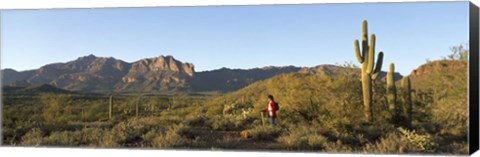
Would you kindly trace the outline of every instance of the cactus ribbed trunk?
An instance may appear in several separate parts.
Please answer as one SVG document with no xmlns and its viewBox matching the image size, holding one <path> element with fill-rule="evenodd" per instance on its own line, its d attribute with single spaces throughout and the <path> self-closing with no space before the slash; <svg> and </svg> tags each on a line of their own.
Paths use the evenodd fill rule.
<svg viewBox="0 0 480 157">
<path fill-rule="evenodd" d="M 411 126 L 412 118 L 412 102 L 411 89 L 411 85 L 410 81 L 409 76 L 405 76 L 402 80 L 402 82 L 401 84 L 404 90 L 403 98 L 404 100 L 404 104 L 407 109 L 407 125 L 410 126 Z"/>
<path fill-rule="evenodd" d="M 368 74 L 364 73 L 363 75 L 362 73 L 362 88 L 364 108 L 364 115 L 366 120 L 371 122 L 372 121 L 373 121 L 373 114 L 371 105 L 372 101 L 372 83 L 371 78 Z"/>
<path fill-rule="evenodd" d="M 135 116 L 138 117 L 139 111 L 139 102 L 137 100 L 136 107 L 136 112 Z"/>
<path fill-rule="evenodd" d="M 392 63 L 391 62 L 389 70 L 386 77 L 387 87 L 387 97 L 389 106 L 389 110 L 392 116 L 392 119 L 396 119 L 398 116 L 397 96 L 396 88 L 394 78 L 394 64 Z"/>
<path fill-rule="evenodd" d="M 142 104 L 142 99 L 144 99 L 143 96 L 137 96 L 135 99 L 135 103 L 134 101 L 135 105 L 135 117 L 138 117 L 139 115 L 139 107 L 141 102 Z"/>
<path fill-rule="evenodd" d="M 376 80 L 381 70 L 383 59 L 383 51 L 378 54 L 377 62 L 375 64 L 375 36 L 373 33 L 370 37 L 370 44 L 368 41 L 368 37 L 367 22 L 365 19 L 362 23 L 362 48 L 360 49 L 359 41 L 355 39 L 354 44 L 355 54 L 357 59 L 362 66 L 362 89 L 364 109 L 365 120 L 369 122 L 373 121 L 372 93 L 373 95 L 372 87 L 373 81 Z"/>
<path fill-rule="evenodd" d="M 109 100 L 109 119 L 112 119 L 113 113 L 112 114 L 113 110 L 113 95 L 110 95 Z"/>
<path fill-rule="evenodd" d="M 174 105 L 175 101 L 175 97 L 171 97 L 170 100 L 170 102 L 167 110 L 170 110 Z"/>
</svg>

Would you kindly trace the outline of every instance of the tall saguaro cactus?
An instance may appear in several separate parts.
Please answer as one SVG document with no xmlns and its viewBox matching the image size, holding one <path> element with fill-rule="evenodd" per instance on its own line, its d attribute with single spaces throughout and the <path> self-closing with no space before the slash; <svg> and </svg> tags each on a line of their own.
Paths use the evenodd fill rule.
<svg viewBox="0 0 480 157">
<path fill-rule="evenodd" d="M 113 118 L 112 117 L 113 107 L 113 95 L 110 95 L 109 100 L 109 119 Z"/>
<path fill-rule="evenodd" d="M 397 92 L 395 84 L 394 75 L 394 65 L 395 64 L 391 63 L 389 69 L 389 70 L 386 76 L 387 88 L 386 86 L 387 92 L 387 97 L 389 106 L 389 110 L 392 116 L 392 119 L 396 119 L 398 116 L 397 96 Z"/>
<path fill-rule="evenodd" d="M 403 76 L 401 83 L 402 87 L 404 90 L 403 97 L 403 101 L 405 106 L 407 110 L 407 123 L 409 127 L 411 125 L 412 117 L 412 102 L 411 89 L 411 85 L 410 81 L 409 76 L 405 76 L 404 78 Z"/>
<path fill-rule="evenodd" d="M 373 121 L 372 112 L 372 81 L 376 80 L 381 70 L 383 58 L 383 52 L 379 52 L 376 65 L 374 61 L 375 51 L 375 36 L 373 33 L 370 37 L 370 44 L 368 41 L 367 22 L 365 19 L 362 24 L 362 46 L 360 50 L 359 40 L 355 40 L 354 43 L 355 54 L 357 59 L 362 66 L 362 88 L 364 108 L 364 114 L 367 121 L 371 122 Z"/>
</svg>

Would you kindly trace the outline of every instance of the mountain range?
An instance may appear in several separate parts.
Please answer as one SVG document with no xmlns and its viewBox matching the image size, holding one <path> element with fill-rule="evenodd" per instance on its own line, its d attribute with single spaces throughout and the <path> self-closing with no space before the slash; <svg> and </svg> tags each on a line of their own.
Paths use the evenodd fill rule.
<svg viewBox="0 0 480 157">
<path fill-rule="evenodd" d="M 209 71 L 195 72 L 193 63 L 184 63 L 175 59 L 173 56 L 162 56 L 151 58 L 147 58 L 130 63 L 110 57 L 98 57 L 93 55 L 89 55 L 64 63 L 56 63 L 45 65 L 37 69 L 24 71 L 16 71 L 12 69 L 4 69 L 1 71 L 2 75 L 2 85 L 10 87 L 27 87 L 42 84 L 47 84 L 61 89 L 78 92 L 93 92 L 97 93 L 112 92 L 159 93 L 196 92 L 207 92 L 211 91 L 226 92 L 237 90 L 257 81 L 269 78 L 280 74 L 296 72 L 298 73 L 321 74 L 333 75 L 338 74 L 339 70 L 344 67 L 328 64 L 311 67 L 281 66 L 282 67 L 271 66 L 249 69 L 235 69 L 223 68 Z M 396 72 L 395 77 L 398 81 L 402 76 Z M 379 78 L 382 80 L 386 73 L 383 71 Z M 360 70 L 354 67 L 353 71 L 359 74 Z"/>
</svg>

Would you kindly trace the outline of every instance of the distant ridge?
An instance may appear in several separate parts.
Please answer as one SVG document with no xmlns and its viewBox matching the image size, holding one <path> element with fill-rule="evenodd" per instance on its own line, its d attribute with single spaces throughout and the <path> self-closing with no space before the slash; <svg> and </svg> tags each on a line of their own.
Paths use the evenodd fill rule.
<svg viewBox="0 0 480 157">
<path fill-rule="evenodd" d="M 44 84 L 57 88 L 69 91 L 82 92 L 94 92 L 98 93 L 111 92 L 140 93 L 150 93 L 173 94 L 181 92 L 226 92 L 238 90 L 254 82 L 272 77 L 281 74 L 294 72 L 299 73 L 315 74 L 338 75 L 339 69 L 345 68 L 340 66 L 326 64 L 313 67 L 278 66 L 270 66 L 248 69 L 235 69 L 223 68 L 209 71 L 195 72 L 193 63 L 185 63 L 177 60 L 172 56 L 165 56 L 161 55 L 157 57 L 143 59 L 130 63 L 110 57 L 98 57 L 92 54 L 91 55 L 80 57 L 75 60 L 64 63 L 55 63 L 45 65 L 37 69 L 19 72 L 12 69 L 2 69 L 2 85 L 8 88 L 17 87 L 29 87 L 33 85 Z M 402 76 L 398 73 L 394 76 L 398 81 Z M 379 78 L 380 80 L 386 75 L 383 71 Z M 354 71 L 360 71 L 357 69 L 351 69 Z"/>
<path fill-rule="evenodd" d="M 70 91 L 62 89 L 57 88 L 51 85 L 45 84 L 36 84 L 38 85 L 34 85 L 27 87 L 20 87 L 4 86 L 3 89 L 3 94 L 10 95 L 8 94 L 27 95 L 37 95 L 41 93 L 46 93 L 65 94 L 74 94 L 75 92 Z"/>
</svg>

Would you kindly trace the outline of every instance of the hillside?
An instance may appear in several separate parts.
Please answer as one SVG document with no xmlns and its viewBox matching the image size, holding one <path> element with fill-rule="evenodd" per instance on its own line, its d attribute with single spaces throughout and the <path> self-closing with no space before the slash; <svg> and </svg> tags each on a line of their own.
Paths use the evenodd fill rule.
<svg viewBox="0 0 480 157">
<path fill-rule="evenodd" d="M 354 101 L 349 99 L 353 97 L 361 96 L 361 83 L 359 79 L 359 69 L 341 68 L 337 66 L 318 66 L 318 67 L 307 69 L 302 69 L 300 73 L 292 73 L 279 75 L 260 81 L 254 83 L 244 88 L 217 98 L 211 104 L 222 104 L 226 101 L 229 103 L 241 103 L 242 99 L 247 104 L 264 104 L 266 95 L 271 94 L 276 96 L 278 101 L 288 106 L 297 104 L 314 103 L 318 101 L 337 100 Z M 467 62 L 463 61 L 442 60 L 440 61 L 435 61 L 424 64 L 413 70 L 410 76 L 412 87 L 417 93 L 428 92 L 434 96 L 447 99 L 462 97 L 467 97 Z M 383 88 L 385 77 L 379 77 L 377 88 Z M 397 73 L 395 79 L 399 87 L 402 76 Z M 315 72 L 313 71 L 316 69 L 322 69 Z M 386 76 L 383 72 L 380 76 Z M 317 96 L 316 100 L 312 99 Z M 466 106 L 461 107 L 466 109 Z"/>
<path fill-rule="evenodd" d="M 210 112 L 219 112 L 225 104 L 228 105 L 236 104 L 241 108 L 253 108 L 257 111 L 263 109 L 267 100 L 266 96 L 270 94 L 274 95 L 276 101 L 281 103 L 282 113 L 293 114 L 299 114 L 298 116 L 311 120 L 318 114 L 314 109 L 318 107 L 327 105 L 332 106 L 345 105 L 345 103 L 352 105 L 357 104 L 361 104 L 361 85 L 355 71 L 348 69 L 337 69 L 339 73 L 347 74 L 345 75 L 334 75 L 323 73 L 293 73 L 278 75 L 271 78 L 256 82 L 242 89 L 213 99 L 207 104 L 211 105 Z M 354 107 L 358 108 L 359 106 Z"/>
<path fill-rule="evenodd" d="M 416 69 L 412 71 L 410 75 L 412 83 L 412 86 L 417 87 L 417 89 L 422 89 L 424 90 L 433 89 L 442 85 L 441 89 L 442 88 L 450 89 L 454 89 L 459 86 L 467 90 L 465 85 L 467 85 L 466 79 L 468 75 L 468 62 L 464 61 L 450 60 L 440 60 L 434 61 L 420 66 Z"/>
<path fill-rule="evenodd" d="M 191 78 L 192 89 L 196 91 L 220 91 L 225 92 L 237 90 L 242 88 L 256 81 L 266 79 L 274 76 L 280 74 L 295 72 L 299 71 L 301 68 L 296 67 L 292 66 L 287 66 L 285 67 L 269 67 L 249 69 L 232 69 L 224 68 L 216 70 L 201 72 L 195 74 L 195 77 Z"/>
<path fill-rule="evenodd" d="M 38 85 L 34 85 L 27 87 L 17 87 L 5 86 L 1 89 L 4 91 L 2 91 L 4 95 L 37 95 L 43 93 L 65 94 L 74 94 L 74 92 L 57 88 L 51 85 L 45 84 L 36 84 Z"/>
<path fill-rule="evenodd" d="M 227 115 L 233 114 L 239 117 L 246 114 L 260 119 L 260 111 L 265 108 L 268 94 L 272 94 L 280 105 L 278 113 L 278 124 L 288 129 L 290 133 L 276 140 L 288 146 L 307 147 L 301 143 L 295 143 L 295 141 L 304 138 L 306 130 L 315 130 L 312 134 L 316 136 L 320 134 L 326 140 L 322 142 L 327 150 L 354 152 L 375 152 L 379 153 L 394 152 L 403 152 L 403 147 L 407 147 L 408 152 L 429 152 L 434 149 L 436 153 L 451 152 L 452 147 L 457 152 L 463 153 L 468 152 L 467 138 L 468 132 L 467 69 L 467 62 L 463 61 L 446 60 L 430 62 L 422 65 L 412 72 L 411 77 L 413 92 L 413 107 L 412 111 L 413 117 L 412 125 L 408 128 L 416 131 L 415 136 L 423 136 L 427 142 L 421 149 L 405 141 L 402 131 L 399 132 L 398 126 L 391 121 L 385 94 L 385 82 L 378 79 L 373 98 L 373 112 L 375 116 L 375 120 L 371 126 L 362 123 L 363 111 L 361 82 L 355 77 L 357 72 L 346 69 L 338 72 L 344 75 L 331 75 L 324 73 L 293 73 L 278 75 L 271 78 L 256 82 L 242 89 L 212 99 L 206 102 L 207 106 L 204 114 L 215 119 L 227 118 L 217 125 L 235 124 L 239 123 L 237 119 Z M 397 100 L 400 107 L 405 107 L 401 87 L 398 87 Z M 245 128 L 255 130 L 257 125 L 261 125 L 261 121 L 255 120 L 251 122 L 244 122 L 251 126 Z M 400 114 L 406 114 L 405 109 L 401 109 Z M 332 147 L 326 146 L 334 143 Z"/>
<path fill-rule="evenodd" d="M 443 134 L 462 135 L 461 139 L 467 139 L 469 114 L 468 113 L 468 62 L 459 60 L 440 60 L 438 61 L 434 61 L 423 65 L 412 71 L 410 75 L 412 86 L 416 91 L 416 100 L 420 106 L 423 106 L 431 111 L 431 120 L 439 123 L 442 128 L 449 128 L 449 131 Z"/>
</svg>

